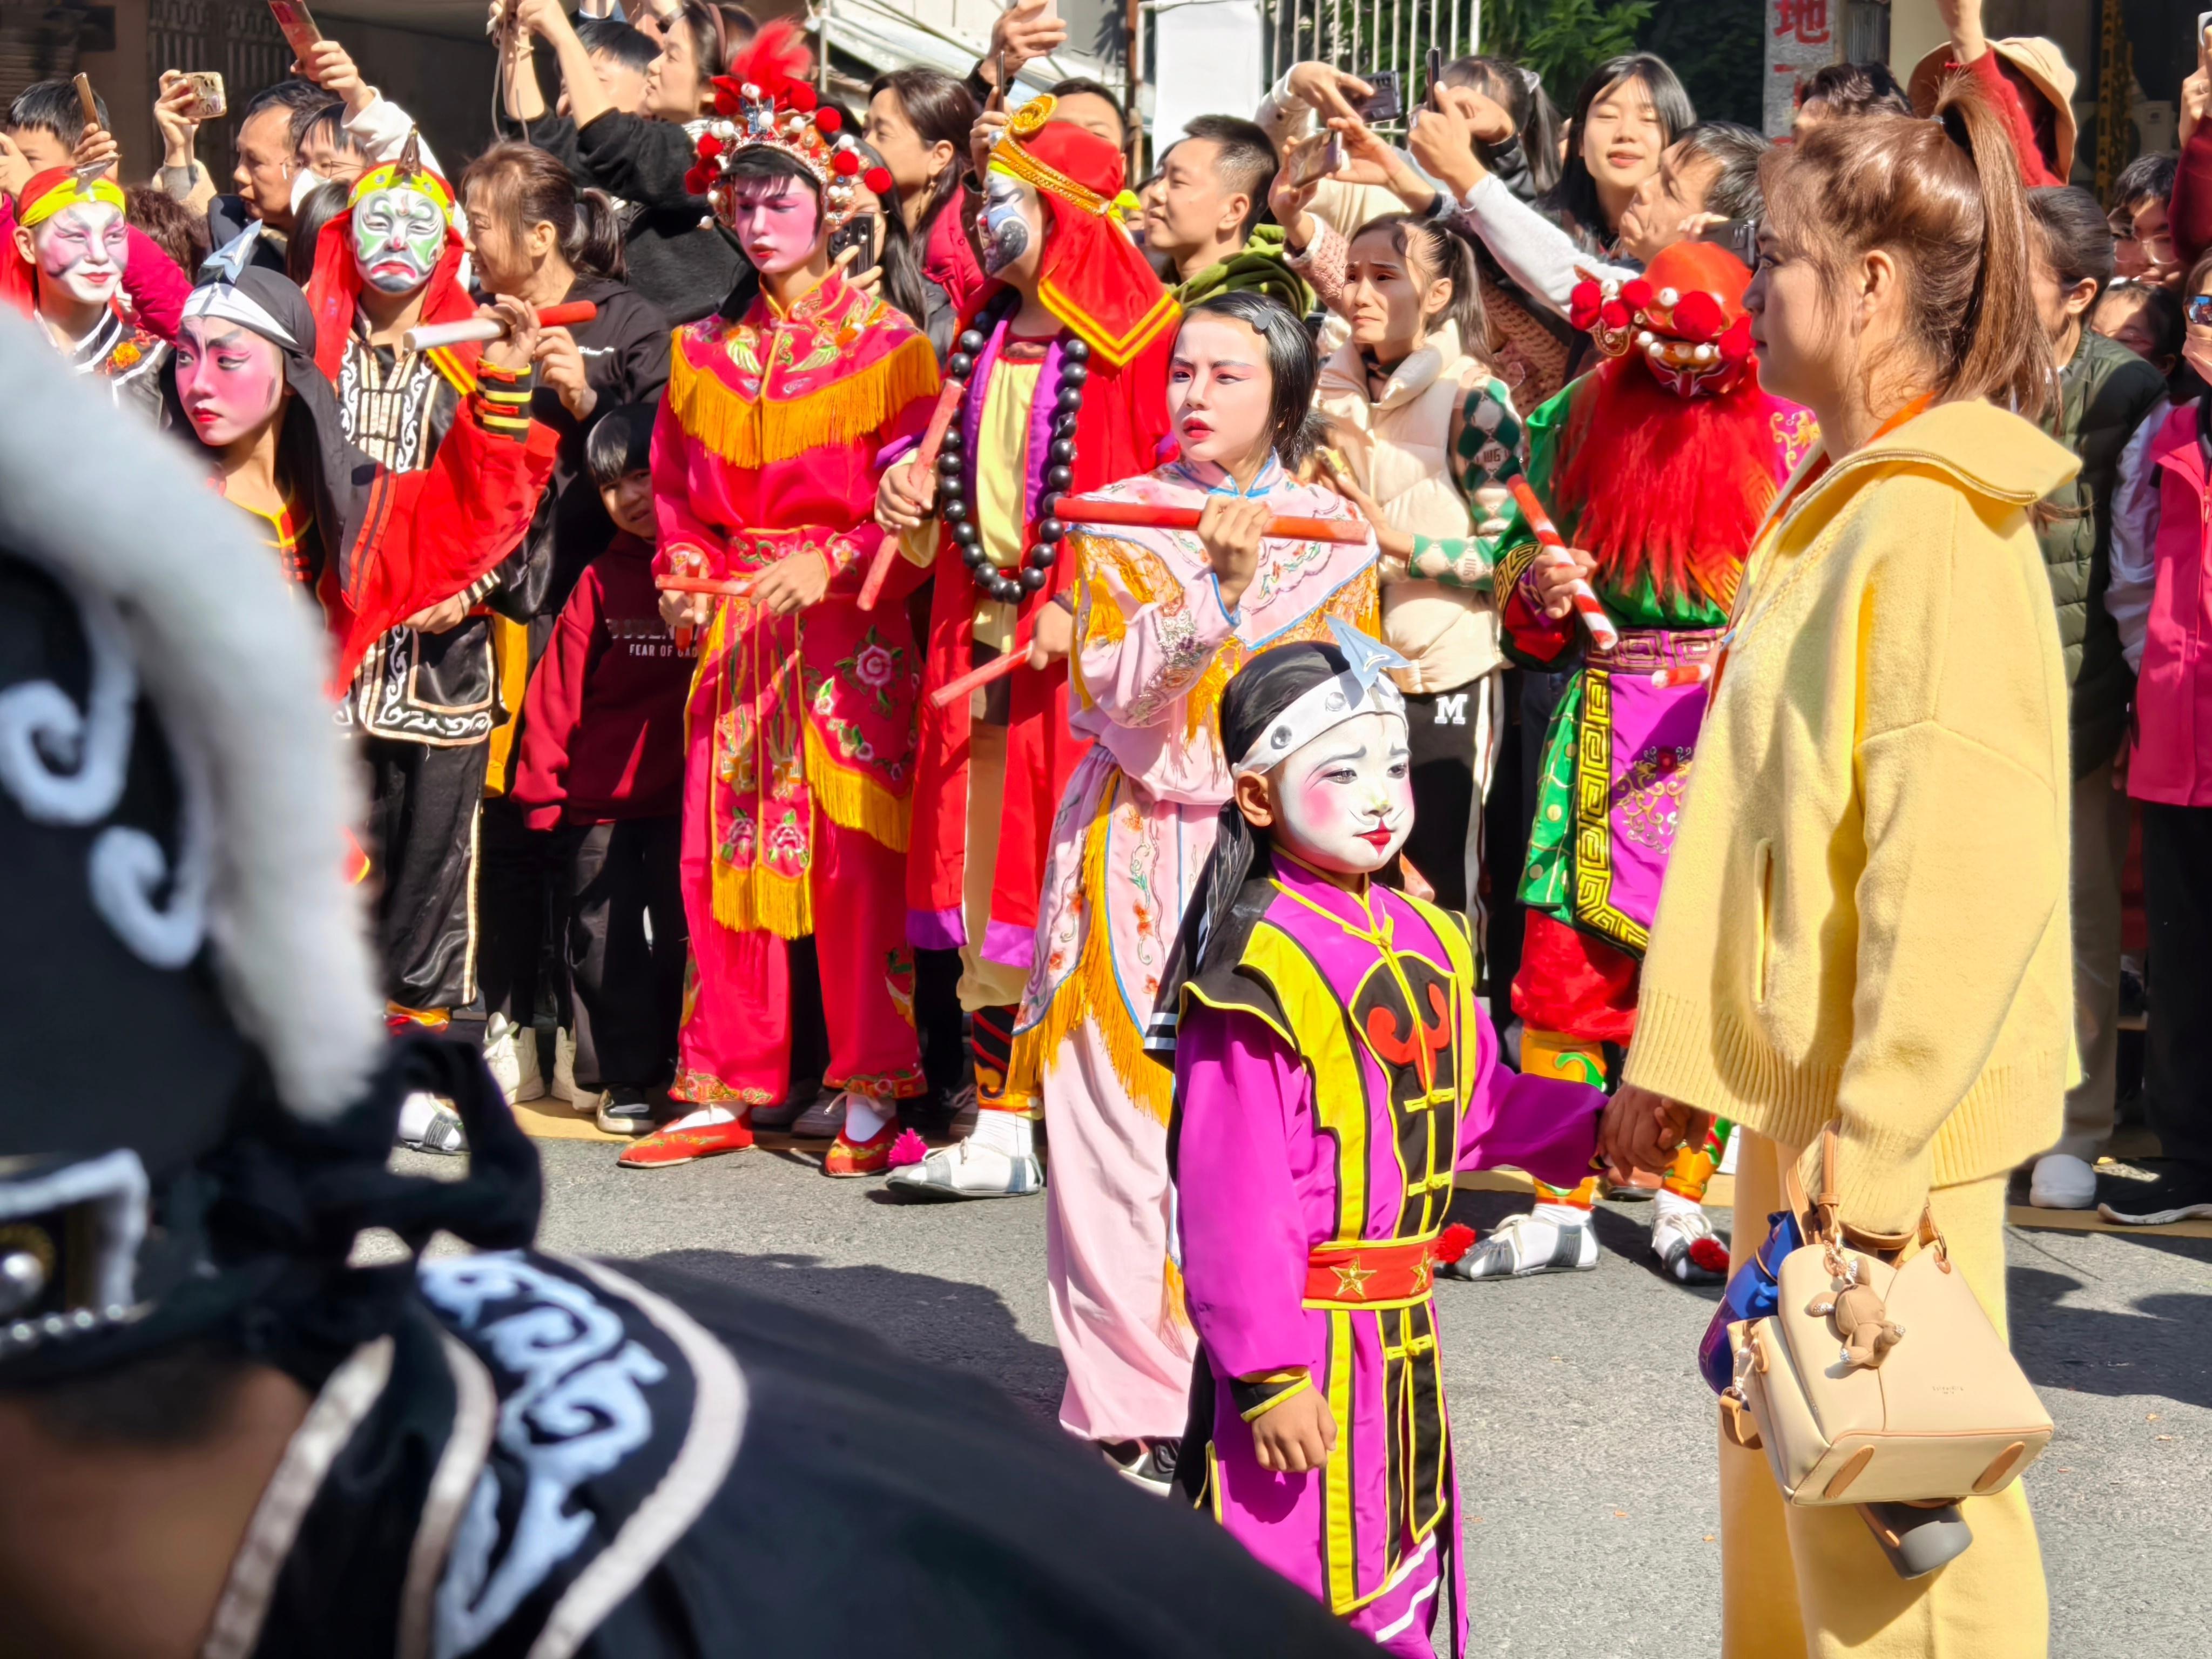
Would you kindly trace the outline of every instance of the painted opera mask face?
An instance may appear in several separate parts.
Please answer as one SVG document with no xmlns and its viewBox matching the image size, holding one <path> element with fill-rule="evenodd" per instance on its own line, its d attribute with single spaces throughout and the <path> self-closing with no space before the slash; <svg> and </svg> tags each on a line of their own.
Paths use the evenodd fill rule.
<svg viewBox="0 0 2212 1659">
<path fill-rule="evenodd" d="M 730 183 L 727 222 L 754 268 L 764 275 L 781 275 L 806 265 L 824 237 L 823 218 L 817 193 L 808 182 L 794 175 L 739 177 Z"/>
<path fill-rule="evenodd" d="M 351 231 L 354 256 L 364 283 L 388 295 L 404 295 L 425 286 L 434 270 L 447 243 L 447 220 L 438 201 L 424 191 L 409 185 L 394 185 L 367 192 L 351 210 Z"/>
<path fill-rule="evenodd" d="M 272 342 L 222 317 L 194 317 L 185 319 L 175 343 L 174 364 L 179 401 L 201 443 L 219 450 L 255 433 L 276 414 L 286 392 L 283 350 Z"/>
<path fill-rule="evenodd" d="M 1043 234 L 1042 206 L 1034 188 L 1001 173 L 991 173 L 986 175 L 982 223 L 981 251 L 986 274 L 1024 289 L 1034 278 L 1041 258 Z"/>
<path fill-rule="evenodd" d="M 1185 320 L 1176 337 L 1170 364 L 1167 397 L 1170 416 L 1184 459 L 1211 463 L 1232 471 L 1255 455 L 1264 457 L 1272 446 L 1273 383 L 1267 342 L 1248 324 L 1234 317 L 1200 313 Z"/>
<path fill-rule="evenodd" d="M 123 212 L 108 202 L 81 201 L 64 209 L 27 231 L 18 229 L 18 236 L 28 244 L 24 250 L 36 268 L 41 292 L 59 295 L 73 304 L 94 306 L 108 304 L 117 291 L 128 257 L 127 228 Z"/>
<path fill-rule="evenodd" d="M 1331 727 L 1292 752 L 1270 775 L 1273 820 L 1270 831 L 1275 845 L 1315 869 L 1335 875 L 1367 875 L 1382 869 L 1400 852 L 1411 830 L 1413 816 L 1407 725 L 1401 714 L 1369 712 Z"/>
</svg>

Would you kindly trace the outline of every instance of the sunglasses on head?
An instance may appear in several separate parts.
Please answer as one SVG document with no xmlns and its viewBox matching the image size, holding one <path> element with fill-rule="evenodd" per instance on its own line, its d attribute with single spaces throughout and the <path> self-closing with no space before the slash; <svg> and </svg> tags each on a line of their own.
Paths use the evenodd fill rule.
<svg viewBox="0 0 2212 1659">
<path fill-rule="evenodd" d="M 2212 295 L 2198 295 L 2190 298 L 2185 309 L 2186 319 L 2192 325 L 2212 327 Z"/>
</svg>

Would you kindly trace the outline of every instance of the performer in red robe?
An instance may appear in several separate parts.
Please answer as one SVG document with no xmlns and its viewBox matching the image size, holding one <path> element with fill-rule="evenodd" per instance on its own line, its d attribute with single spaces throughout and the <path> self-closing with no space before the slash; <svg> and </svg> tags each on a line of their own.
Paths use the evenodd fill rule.
<svg viewBox="0 0 2212 1659">
<path fill-rule="evenodd" d="M 1050 508 L 1059 493 L 1082 494 L 1154 468 L 1169 428 L 1164 386 L 1178 309 L 1111 210 L 1125 180 L 1121 156 L 1109 143 L 1054 116 L 1048 96 L 1017 110 L 993 155 L 986 182 L 983 244 L 987 272 L 995 279 L 947 368 L 968 389 L 934 477 L 916 478 L 912 465 L 891 468 L 878 500 L 879 520 L 902 532 L 901 553 L 936 570 L 925 686 L 931 690 L 1011 650 L 1027 653 L 1030 664 L 947 709 L 923 698 L 908 881 L 908 939 L 918 946 L 962 950 L 961 1006 L 971 1015 L 981 1118 L 975 1135 L 952 1151 L 892 1173 L 902 1192 L 925 1197 L 1012 1196 L 1042 1189 L 1031 1136 L 1037 1101 L 1006 1087 L 1012 1028 L 1029 974 L 1054 811 L 1088 741 L 1070 732 L 1067 678 L 1075 573 Z"/>
<path fill-rule="evenodd" d="M 862 158 L 834 110 L 816 108 L 805 51 L 789 24 L 769 24 L 717 84 L 721 115 L 702 137 L 694 182 L 744 246 L 760 286 L 678 332 L 652 449 L 659 572 L 665 577 L 749 580 L 742 597 L 669 593 L 665 619 L 704 635 L 689 707 L 681 876 L 692 957 L 680 1034 L 677 1096 L 699 1107 L 625 1152 L 629 1167 L 673 1164 L 751 1144 L 750 1109 L 782 1101 L 787 1088 L 793 1015 L 787 942 L 814 935 L 831 1052 L 825 1080 L 841 1097 L 820 1118 L 839 1125 L 824 1172 L 851 1176 L 884 1170 L 896 1130 L 895 1102 L 923 1092 L 902 893 L 921 665 L 902 603 L 922 574 L 911 566 L 884 604 L 864 612 L 857 595 L 884 534 L 871 515 L 883 451 L 921 432 L 939 386 L 933 347 L 902 313 L 847 283 L 829 258 L 828 240 L 861 205 Z"/>
</svg>

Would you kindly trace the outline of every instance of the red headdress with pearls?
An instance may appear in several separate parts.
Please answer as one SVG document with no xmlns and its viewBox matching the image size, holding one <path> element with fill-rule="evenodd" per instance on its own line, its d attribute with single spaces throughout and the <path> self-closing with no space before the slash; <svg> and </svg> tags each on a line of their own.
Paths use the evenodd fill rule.
<svg viewBox="0 0 2212 1659">
<path fill-rule="evenodd" d="M 780 151 L 800 163 L 822 190 L 827 223 L 832 229 L 846 222 L 859 206 L 859 185 L 881 198 L 890 193 L 894 183 L 885 168 L 868 166 L 854 135 L 845 131 L 840 110 L 820 106 L 811 81 L 812 58 L 798 28 L 787 19 L 769 23 L 732 59 L 727 74 L 714 77 L 714 113 L 697 142 L 697 162 L 685 180 L 688 190 L 708 198 L 718 216 L 726 221 L 732 208 L 726 174 L 732 159 L 745 149 L 763 148 Z"/>
<path fill-rule="evenodd" d="M 1731 391 L 1750 376 L 1753 355 L 1749 319 L 1741 303 L 1752 274 L 1733 254 L 1714 244 L 1690 241 L 1672 245 L 1656 257 L 1643 276 L 1616 283 L 1585 275 L 1571 292 L 1570 320 L 1609 356 L 1640 356 L 1661 385 L 1683 397 Z"/>
</svg>

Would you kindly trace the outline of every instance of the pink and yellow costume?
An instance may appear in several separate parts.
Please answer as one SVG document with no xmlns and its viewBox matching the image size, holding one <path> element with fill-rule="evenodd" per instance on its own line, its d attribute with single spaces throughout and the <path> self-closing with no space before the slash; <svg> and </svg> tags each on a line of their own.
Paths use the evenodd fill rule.
<svg viewBox="0 0 2212 1659">
<path fill-rule="evenodd" d="M 1314 1594 L 1389 1651 L 1429 1659 L 1431 1627 L 1449 1556 L 1455 1654 L 1465 1652 L 1466 1626 L 1455 1465 L 1432 1304 L 1433 1266 L 1456 1170 L 1504 1164 L 1571 1187 L 1591 1159 L 1602 1095 L 1580 1084 L 1522 1076 L 1498 1065 L 1497 1038 L 1475 998 L 1475 956 L 1462 918 L 1376 885 L 1351 895 L 1276 851 L 1273 872 L 1248 881 L 1205 970 L 1185 985 L 1175 1042 L 1178 1221 L 1188 1306 L 1206 1355 L 1197 1388 L 1212 1399 L 1211 1447 L 1184 1444 L 1213 1513 L 1257 1558 Z M 1320 1470 L 1292 1476 L 1259 1467 L 1250 1423 L 1306 1388 L 1323 1391 L 1339 1432 Z"/>
<path fill-rule="evenodd" d="M 883 449 L 925 426 L 939 380 L 932 346 L 902 314 L 831 276 L 785 313 L 763 295 L 735 320 L 713 316 L 678 330 L 652 453 L 662 573 L 740 579 L 802 550 L 823 560 L 832 576 L 825 598 L 798 613 L 777 618 L 745 598 L 717 600 L 688 704 L 682 878 L 693 955 L 681 1030 L 678 1097 L 698 1103 L 771 1103 L 787 1092 L 791 1016 L 786 940 L 814 933 L 825 988 L 832 1086 L 882 1100 L 921 1092 L 903 896 L 921 662 L 901 599 L 921 574 L 902 562 L 882 604 L 864 613 L 856 594 L 882 534 L 872 518 Z"/>
<path fill-rule="evenodd" d="M 1371 632 L 1378 617 L 1375 544 L 1267 540 L 1236 615 L 1225 611 L 1196 532 L 1100 526 L 1070 538 L 1079 566 L 1071 730 L 1093 744 L 1075 768 L 1054 821 L 1030 979 L 1017 1024 L 1007 1103 L 1042 1111 L 1051 1139 L 1052 1178 L 1048 1187 L 1048 1262 L 1055 1332 L 1068 1371 L 1060 1421 L 1074 1434 L 1101 1442 L 1173 1438 L 1183 1431 L 1194 1347 L 1170 1250 L 1172 1211 L 1165 1140 L 1172 1097 L 1166 1073 L 1144 1054 L 1143 1041 L 1168 955 L 1233 783 L 1215 726 L 1221 690 L 1249 655 L 1296 640 L 1328 640 L 1331 616 Z M 1103 497 L 1195 509 L 1227 481 L 1218 469 L 1176 464 L 1096 492 Z M 1335 494 L 1296 483 L 1271 459 L 1249 492 L 1267 497 L 1276 514 L 1349 519 L 1354 511 Z"/>
</svg>

